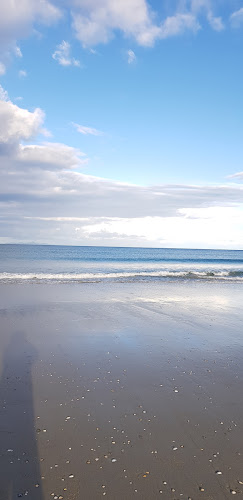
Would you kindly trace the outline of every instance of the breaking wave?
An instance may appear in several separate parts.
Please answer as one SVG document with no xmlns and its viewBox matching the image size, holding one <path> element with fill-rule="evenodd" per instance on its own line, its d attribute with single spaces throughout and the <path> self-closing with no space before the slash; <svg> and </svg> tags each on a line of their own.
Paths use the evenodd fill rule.
<svg viewBox="0 0 243 500">
<path fill-rule="evenodd" d="M 59 282 L 79 282 L 83 283 L 92 282 L 115 281 L 147 281 L 160 280 L 207 280 L 211 281 L 216 280 L 231 281 L 235 281 L 239 282 L 243 281 L 243 270 L 229 270 L 221 271 L 217 270 L 213 271 L 198 271 L 178 270 L 174 271 L 162 270 L 164 271 L 120 272 L 122 271 L 116 272 L 104 273 L 100 272 L 94 273 L 25 273 L 10 273 L 6 272 L 0 273 L 0 283 L 24 283 L 28 282 L 35 283 L 51 282 L 55 283 Z"/>
</svg>

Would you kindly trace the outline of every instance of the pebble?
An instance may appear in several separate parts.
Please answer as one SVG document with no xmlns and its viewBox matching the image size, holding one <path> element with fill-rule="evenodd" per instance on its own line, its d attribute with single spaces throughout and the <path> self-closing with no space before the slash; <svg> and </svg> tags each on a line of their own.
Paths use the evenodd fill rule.
<svg viewBox="0 0 243 500">
<path fill-rule="evenodd" d="M 214 472 L 218 475 L 222 475 L 222 472 L 220 471 L 216 471 Z"/>
<path fill-rule="evenodd" d="M 238 493 L 236 491 L 231 489 L 230 492 L 230 493 L 234 495 Z"/>
<path fill-rule="evenodd" d="M 117 462 L 117 459 L 112 459 L 111 461 L 112 463 Z"/>
<path fill-rule="evenodd" d="M 67 477 L 72 478 L 74 478 L 74 476 L 75 475 L 71 474 Z"/>
</svg>

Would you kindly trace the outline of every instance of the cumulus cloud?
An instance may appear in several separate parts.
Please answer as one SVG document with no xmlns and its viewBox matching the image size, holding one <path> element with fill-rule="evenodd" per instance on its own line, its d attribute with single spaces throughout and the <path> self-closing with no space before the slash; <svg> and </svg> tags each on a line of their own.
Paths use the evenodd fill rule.
<svg viewBox="0 0 243 500">
<path fill-rule="evenodd" d="M 40 25 L 51 25 L 59 20 L 64 13 L 71 16 L 74 33 L 83 46 L 91 49 L 95 45 L 108 42 L 115 36 L 117 32 L 121 32 L 126 38 L 132 38 L 141 46 L 153 46 L 157 40 L 180 35 L 187 31 L 195 33 L 201 28 L 199 20 L 200 16 L 204 16 L 214 30 L 220 31 L 225 27 L 222 18 L 214 13 L 215 2 L 211 0 L 175 0 L 170 7 L 170 14 L 166 13 L 166 6 L 162 11 L 164 15 L 153 10 L 147 0 L 63 0 L 61 4 L 55 0 L 14 0 L 10 2 L 0 2 L 0 74 L 4 72 L 11 53 L 17 57 L 22 57 L 22 53 L 16 42 L 35 32 Z M 51 56 L 62 66 L 79 66 L 80 62 L 69 55 L 71 48 L 68 42 L 62 41 Z M 242 8 L 232 14 L 231 21 L 233 25 L 239 25 L 243 19 Z M 133 56 L 130 56 L 129 61 L 134 61 Z"/>
<path fill-rule="evenodd" d="M 230 17 L 231 25 L 235 28 L 239 28 L 243 23 L 243 7 L 238 10 L 232 13 Z"/>
<path fill-rule="evenodd" d="M 114 35 L 117 30 L 121 31 L 126 37 L 133 37 L 139 45 L 146 46 L 153 46 L 156 40 L 170 36 L 174 36 L 182 33 L 186 30 L 191 30 L 194 32 L 199 29 L 199 25 L 193 14 L 176 12 L 175 15 L 167 18 L 163 21 L 158 22 L 156 13 L 152 11 L 148 4 L 145 0 L 119 0 L 115 2 L 111 0 L 88 0 L 73 0 L 73 9 L 72 13 L 73 19 L 73 27 L 77 37 L 84 46 L 92 46 L 101 43 L 107 43 Z"/>
<path fill-rule="evenodd" d="M 3 94 L 4 100 L 0 100 L 0 153 L 3 147 L 4 151 L 6 146 L 13 147 L 17 147 L 20 140 L 27 140 L 36 135 L 38 132 L 44 120 L 44 114 L 42 110 L 38 108 L 31 112 L 18 106 L 7 100 L 7 95 Z"/>
<path fill-rule="evenodd" d="M 84 135 L 89 135 L 100 136 L 104 133 L 94 128 L 80 125 L 76 123 L 72 123 L 72 124 L 76 129 L 78 132 Z"/>
<path fill-rule="evenodd" d="M 57 47 L 55 52 L 52 54 L 52 58 L 57 61 L 59 65 L 64 66 L 74 66 L 79 67 L 81 62 L 76 59 L 71 57 L 71 45 L 67 42 L 63 40 Z"/>
</svg>

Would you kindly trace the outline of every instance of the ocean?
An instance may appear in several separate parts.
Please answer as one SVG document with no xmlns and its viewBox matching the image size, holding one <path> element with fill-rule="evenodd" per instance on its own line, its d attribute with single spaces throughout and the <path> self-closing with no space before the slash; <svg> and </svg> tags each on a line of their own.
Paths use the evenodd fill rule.
<svg viewBox="0 0 243 500">
<path fill-rule="evenodd" d="M 210 250 L 145 248 L 74 246 L 31 245 L 4 244 L 0 246 L 0 283 L 47 282 L 77 282 L 128 281 L 175 280 L 217 280 L 243 282 L 243 250 Z"/>
</svg>

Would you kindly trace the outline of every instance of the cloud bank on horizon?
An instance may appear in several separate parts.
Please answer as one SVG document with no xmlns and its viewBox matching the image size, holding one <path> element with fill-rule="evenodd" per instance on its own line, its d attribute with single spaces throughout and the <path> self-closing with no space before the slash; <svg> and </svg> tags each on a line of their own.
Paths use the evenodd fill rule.
<svg viewBox="0 0 243 500">
<path fill-rule="evenodd" d="M 158 113 L 151 99 L 148 116 L 144 113 L 144 137 L 140 112 L 149 84 L 142 81 L 139 73 L 139 61 L 144 51 L 150 50 L 151 58 L 147 68 L 152 75 L 157 72 L 157 62 L 153 63 L 153 53 L 159 55 L 165 40 L 179 41 L 184 36 L 187 44 L 193 45 L 204 29 L 208 38 L 228 32 L 237 34 L 232 36 L 241 37 L 243 29 L 243 5 L 236 0 L 231 5 L 235 8 L 222 7 L 222 2 L 206 0 L 165 1 L 159 13 L 152 2 L 141 0 L 64 0 L 60 6 L 60 2 L 45 0 L 19 0 L 19 2 L 0 3 L 0 77 L 5 78 L 5 86 L 0 85 L 0 174 L 1 178 L 0 199 L 0 243 L 27 242 L 62 244 L 222 248 L 243 248 L 243 173 L 238 155 L 238 162 L 228 162 L 224 176 L 220 175 L 220 161 L 217 172 L 218 182 L 212 182 L 210 168 L 202 180 L 202 172 L 192 167 L 190 173 L 191 182 L 182 182 L 181 164 L 187 162 L 187 149 L 178 151 L 177 166 L 173 172 L 160 162 L 158 170 L 154 167 L 152 157 L 144 170 L 157 182 L 143 182 L 142 167 L 132 157 L 133 150 L 127 144 L 126 133 L 133 142 L 138 141 L 142 156 L 146 154 L 146 141 L 151 140 L 159 131 Z M 33 68 L 30 63 L 35 56 L 30 47 L 34 36 L 38 41 L 39 52 L 45 40 L 53 47 L 46 62 L 46 50 L 40 59 L 41 68 L 49 67 L 57 90 L 63 98 L 63 117 L 72 109 L 75 116 L 63 119 L 63 124 L 54 121 L 55 110 L 45 80 L 32 82 Z M 102 86 L 101 67 L 101 46 L 111 47 L 113 52 L 106 55 L 104 71 L 111 71 L 114 60 L 114 45 L 117 53 L 121 55 L 117 74 L 107 72 L 107 83 L 112 78 L 112 91 L 119 89 L 120 108 L 112 115 L 112 92 Z M 92 74 L 84 92 L 83 109 L 78 107 L 85 71 L 90 71 L 80 62 L 88 53 L 92 58 Z M 127 75 L 119 87 L 122 71 L 132 71 L 134 89 L 126 91 Z M 94 81 L 98 92 L 103 92 L 105 115 L 94 97 Z M 173 104 L 175 93 L 181 94 L 181 85 L 178 80 L 167 99 Z M 121 130 L 125 137 L 119 137 L 123 107 L 128 121 Z M 107 128 L 106 114 L 113 117 L 109 133 L 103 133 Z M 114 152 L 108 171 L 105 162 L 113 148 Z M 209 125 L 202 125 L 203 110 L 199 110 L 198 128 Z M 180 145 L 181 129 L 176 136 L 169 139 Z M 60 82 L 58 65 L 67 73 Z M 25 95 L 23 106 L 15 103 L 21 100 L 20 89 Z M 165 116 L 168 130 L 172 109 Z M 16 79 L 7 76 L 16 66 Z M 176 134 L 176 126 L 173 121 L 170 134 Z M 181 79 L 193 76 L 180 71 Z M 135 181 L 130 180 L 133 161 Z M 125 101 L 128 92 L 132 92 L 130 101 Z M 133 108 L 136 98 L 139 105 L 135 112 Z M 63 39 L 69 29 L 69 42 Z M 119 164 L 119 146 L 123 163 Z M 32 104 L 36 92 L 37 106 Z M 128 69 L 121 69 L 125 61 Z M 215 134 L 214 145 L 219 140 Z M 80 83 L 76 89 L 74 81 Z M 76 46 L 74 55 L 71 47 Z M 67 76 L 72 67 L 73 73 Z M 234 126 L 239 129 L 238 121 Z M 23 70 L 26 61 L 27 70 Z"/>
</svg>

